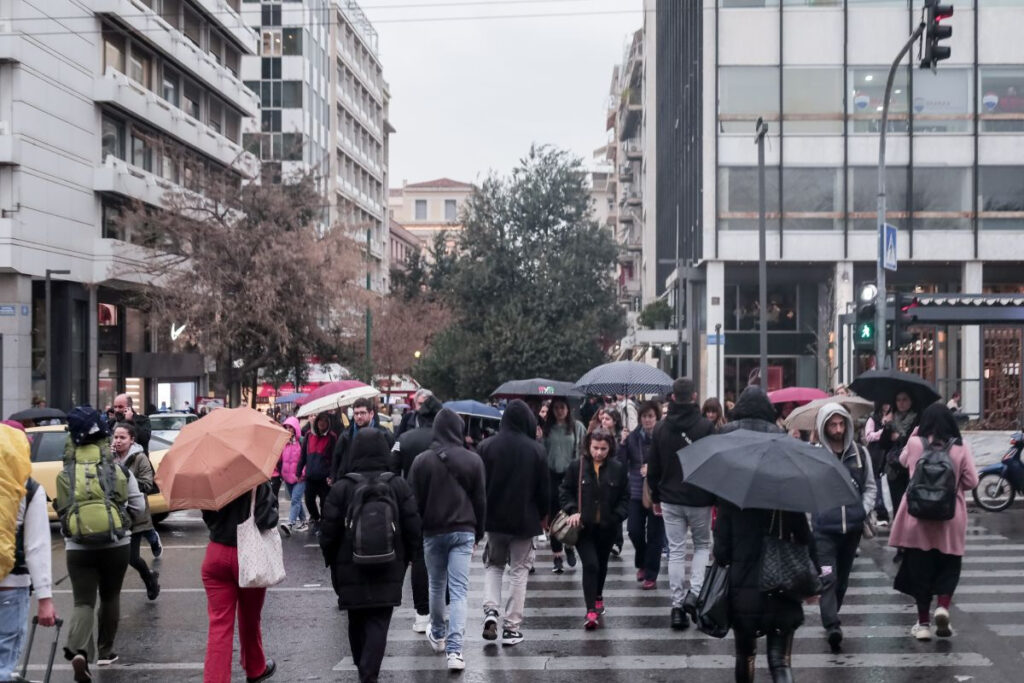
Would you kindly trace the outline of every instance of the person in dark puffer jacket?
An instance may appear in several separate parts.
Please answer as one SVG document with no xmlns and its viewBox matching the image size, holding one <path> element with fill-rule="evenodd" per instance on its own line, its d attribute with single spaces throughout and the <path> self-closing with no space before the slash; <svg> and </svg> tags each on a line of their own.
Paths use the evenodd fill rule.
<svg viewBox="0 0 1024 683">
<path fill-rule="evenodd" d="M 377 681 L 387 642 L 387 636 L 394 608 L 401 604 L 404 579 L 408 564 L 422 553 L 421 521 L 411 489 L 404 479 L 394 476 L 388 482 L 398 506 L 395 559 L 383 565 L 360 565 L 353 562 L 353 538 L 346 532 L 345 518 L 357 486 L 351 479 L 343 478 L 334 483 L 324 505 L 320 542 L 325 564 L 331 568 L 332 584 L 337 595 L 339 609 L 347 610 L 349 620 L 348 633 L 352 657 L 358 669 L 360 683 L 373 683 Z M 366 428 L 356 434 L 347 453 L 351 471 L 369 477 L 380 475 L 390 470 L 390 440 L 378 429 Z"/>
<path fill-rule="evenodd" d="M 314 419 L 312 428 L 303 441 L 302 450 L 297 468 L 299 472 L 305 470 L 306 476 L 305 502 L 309 513 L 311 531 L 315 534 L 319 534 L 321 515 L 320 507 L 326 499 L 330 489 L 330 479 L 334 473 L 333 458 L 338 436 L 330 429 L 330 420 L 327 413 L 320 413 Z"/>
</svg>

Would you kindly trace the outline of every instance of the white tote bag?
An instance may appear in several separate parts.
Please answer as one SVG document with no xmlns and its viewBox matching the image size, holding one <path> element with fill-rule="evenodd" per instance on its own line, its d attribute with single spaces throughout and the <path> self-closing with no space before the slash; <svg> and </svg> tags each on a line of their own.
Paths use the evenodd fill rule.
<svg viewBox="0 0 1024 683">
<path fill-rule="evenodd" d="M 257 488 L 251 492 L 251 503 L 250 516 L 243 522 L 237 526 L 237 551 L 239 571 L 239 586 L 243 588 L 266 587 L 275 585 L 283 581 L 286 575 L 283 560 L 283 554 L 280 535 L 276 527 L 262 532 L 257 526 L 254 515 Z"/>
</svg>

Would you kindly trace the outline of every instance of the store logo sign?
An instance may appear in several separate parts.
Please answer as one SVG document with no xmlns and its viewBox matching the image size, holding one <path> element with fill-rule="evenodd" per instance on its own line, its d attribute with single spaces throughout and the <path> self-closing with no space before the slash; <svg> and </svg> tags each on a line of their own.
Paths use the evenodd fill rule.
<svg viewBox="0 0 1024 683">
<path fill-rule="evenodd" d="M 170 336 L 172 341 L 176 341 L 181 335 L 186 328 L 187 324 L 183 324 L 177 327 L 172 323 L 170 327 Z"/>
</svg>

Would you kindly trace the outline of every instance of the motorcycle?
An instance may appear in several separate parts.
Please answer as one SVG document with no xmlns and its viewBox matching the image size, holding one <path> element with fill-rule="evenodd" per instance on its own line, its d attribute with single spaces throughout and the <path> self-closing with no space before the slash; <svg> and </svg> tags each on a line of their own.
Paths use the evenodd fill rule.
<svg viewBox="0 0 1024 683">
<path fill-rule="evenodd" d="M 986 510 L 995 512 L 1007 509 L 1014 501 L 1017 494 L 1024 495 L 1024 463 L 1022 463 L 1022 450 L 1024 450 L 1024 433 L 1016 432 L 1011 437 L 1011 446 L 998 463 L 994 463 L 979 470 L 979 484 L 973 491 L 973 497 L 978 506 Z"/>
</svg>

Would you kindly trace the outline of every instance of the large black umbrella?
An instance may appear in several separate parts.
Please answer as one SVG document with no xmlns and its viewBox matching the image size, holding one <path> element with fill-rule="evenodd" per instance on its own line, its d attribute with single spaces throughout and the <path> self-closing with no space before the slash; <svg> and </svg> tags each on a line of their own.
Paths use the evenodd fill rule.
<svg viewBox="0 0 1024 683">
<path fill-rule="evenodd" d="M 863 373 L 853 380 L 849 388 L 859 396 L 875 401 L 892 403 L 897 393 L 902 391 L 907 392 L 910 396 L 916 409 L 920 412 L 929 405 L 940 399 L 940 395 L 931 383 L 915 374 L 889 369 L 887 370 L 870 370 Z"/>
<path fill-rule="evenodd" d="M 583 395 L 574 389 L 571 382 L 557 381 L 544 378 L 531 378 L 533 379 L 513 380 L 504 383 L 491 393 L 492 398 L 519 398 L 535 396 L 543 398 L 564 397 L 579 397 Z"/>
<path fill-rule="evenodd" d="M 740 507 L 818 513 L 844 505 L 858 503 L 860 499 L 849 472 L 828 449 L 810 445 L 783 433 L 778 434 L 739 429 L 729 433 L 704 438 L 678 452 L 686 482 L 703 489 Z"/>
<path fill-rule="evenodd" d="M 633 361 L 616 361 L 593 368 L 577 381 L 575 388 L 581 392 L 590 395 L 605 395 L 666 394 L 671 392 L 672 380 L 667 374 L 657 368 L 647 364 Z"/>
<path fill-rule="evenodd" d="M 50 420 L 55 419 L 66 420 L 66 412 L 55 408 L 43 407 L 45 408 L 31 408 L 12 414 L 8 419 L 21 422 L 26 421 Z"/>
</svg>

